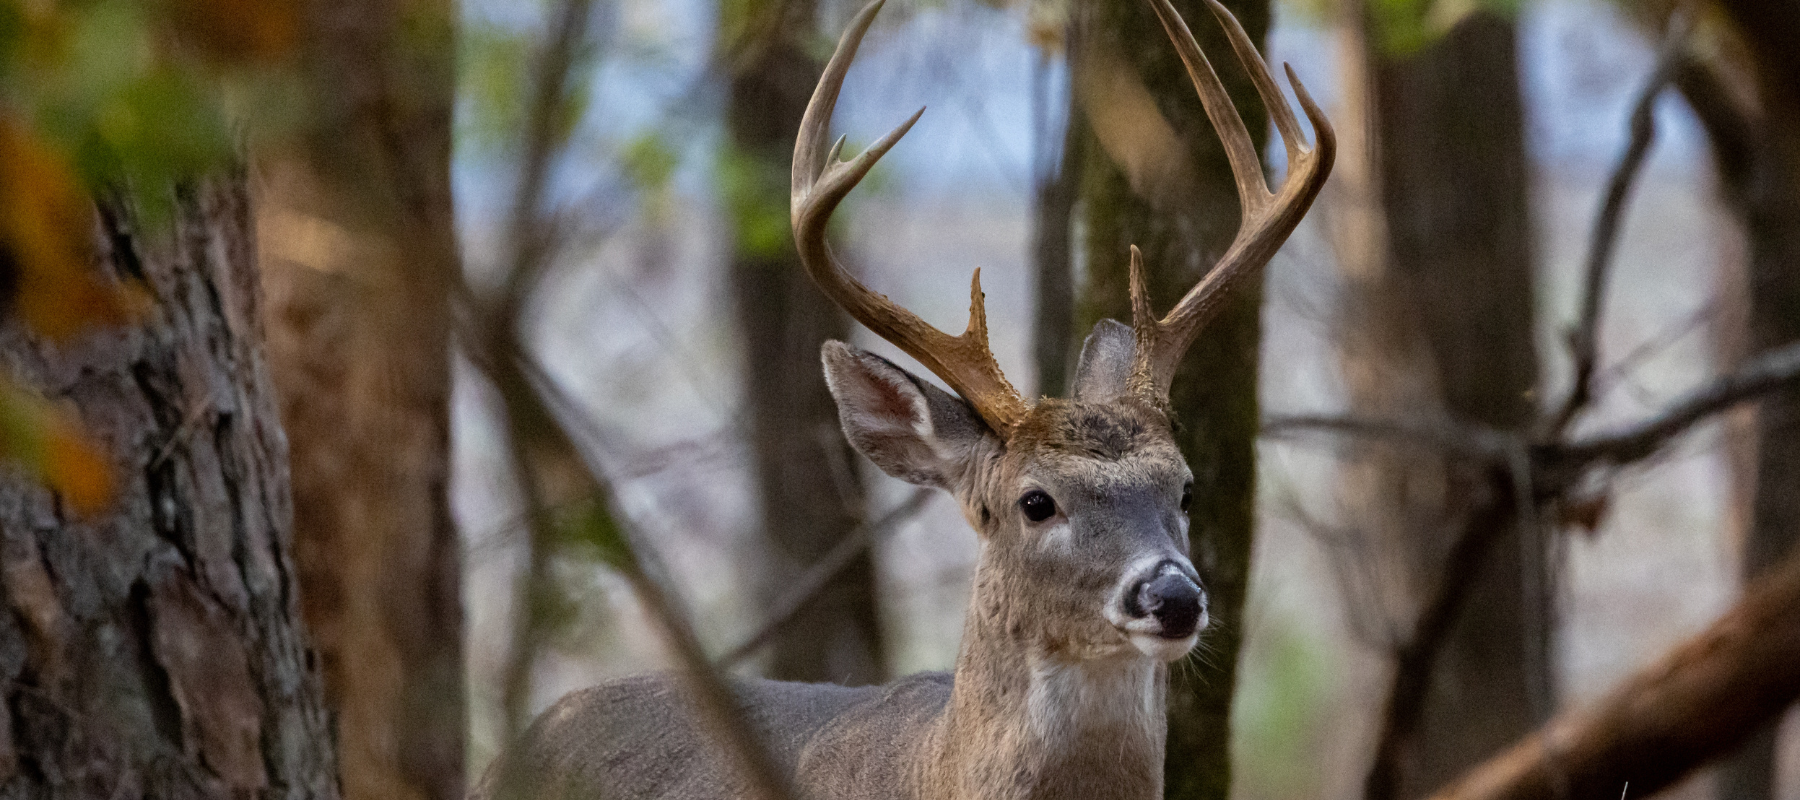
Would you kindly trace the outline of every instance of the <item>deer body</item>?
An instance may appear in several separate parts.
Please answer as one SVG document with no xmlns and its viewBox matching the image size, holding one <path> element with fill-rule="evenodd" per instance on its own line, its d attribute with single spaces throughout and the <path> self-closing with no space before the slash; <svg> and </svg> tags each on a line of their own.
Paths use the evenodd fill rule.
<svg viewBox="0 0 1800 800">
<path fill-rule="evenodd" d="M 923 414 L 881 427 L 878 420 L 845 412 L 852 439 L 888 460 L 899 448 L 876 444 L 897 427 L 930 431 L 926 438 L 954 456 L 910 461 L 903 469 L 922 482 L 957 482 L 963 511 L 985 534 L 955 673 L 918 674 L 886 686 L 859 688 L 753 680 L 735 682 L 741 705 L 802 798 L 857 800 L 1146 800 L 1161 796 L 1167 659 L 1187 652 L 1206 619 L 1197 586 L 1189 618 L 1171 617 L 1170 639 L 1154 615 L 1124 622 L 1146 630 L 1131 634 L 1097 610 L 1110 607 L 1114 620 L 1129 616 L 1122 593 L 1153 573 L 1178 574 L 1192 587 L 1181 498 L 1187 472 L 1157 411 L 1048 400 L 1032 411 L 1008 450 L 958 400 L 872 355 L 834 343 L 825 356 L 835 392 L 849 409 L 900 406 Z M 529 785 L 527 797 L 738 798 L 747 795 L 728 758 L 710 745 L 674 675 L 636 677 L 573 693 L 548 709 L 488 776 L 497 785 L 508 771 Z M 979 486 L 1001 487 L 1009 500 L 1022 481 L 1052 489 L 1066 508 L 1039 525 L 1029 525 L 1014 502 L 1000 508 Z"/>
<path fill-rule="evenodd" d="M 951 337 L 855 281 L 824 243 L 827 220 L 838 203 L 917 119 L 917 115 L 847 163 L 826 143 L 829 118 L 855 51 L 882 1 L 858 13 L 829 63 L 806 112 L 795 153 L 792 217 L 800 258 L 817 284 L 850 314 L 932 370 L 957 393 L 953 396 L 876 355 L 833 341 L 823 348 L 825 374 L 850 443 L 890 476 L 951 492 L 982 543 L 955 673 L 919 674 L 883 687 L 856 688 L 747 680 L 733 683 L 741 708 L 799 800 L 1151 800 L 1162 795 L 1167 664 L 1186 655 L 1207 623 L 1205 595 L 1188 556 L 1188 507 L 1193 479 L 1172 438 L 1167 393 L 1177 365 L 1225 291 L 1268 261 L 1316 196 L 1333 160 L 1332 128 L 1289 70 L 1290 81 L 1315 130 L 1316 146 L 1305 149 L 1296 118 L 1243 30 L 1222 6 L 1208 0 L 1287 142 L 1289 174 L 1278 192 L 1269 192 L 1246 129 L 1185 25 L 1165 0 L 1149 0 L 1185 62 L 1231 161 L 1245 215 L 1238 237 L 1215 268 L 1163 319 L 1152 313 L 1137 251 L 1131 248 L 1133 325 L 1103 320 L 1084 343 L 1071 398 L 1026 402 L 1002 375 L 989 350 L 977 271 L 967 331 Z M 571 694 L 549 709 L 490 769 L 478 797 L 700 800 L 749 797 L 750 789 L 670 675 L 631 678 Z"/>
<path fill-rule="evenodd" d="M 1161 713 L 1134 713 L 1131 719 L 1089 718 L 1101 724 L 1060 730 L 1054 743 L 1018 739 L 998 748 L 988 745 L 1019 732 L 1004 715 L 947 713 L 954 692 L 950 673 L 920 673 L 885 686 L 856 688 L 750 680 L 738 684 L 741 699 L 778 763 L 792 775 L 799 797 L 850 800 L 921 800 L 925 798 L 1025 798 L 1107 800 L 1146 800 L 1161 796 Z M 671 675 L 632 678 L 570 694 L 546 712 L 514 753 L 533 753 L 533 763 L 517 765 L 538 774 L 525 797 L 666 798 L 670 800 L 719 800 L 748 797 L 748 790 L 722 752 L 704 745 L 707 732 L 693 728 L 693 715 Z M 1135 712 L 1149 700 L 1160 703 L 1161 667 L 1136 669 L 1135 686 L 1116 686 L 1123 691 L 1152 690 L 1141 696 L 1116 698 Z M 1113 705 L 1092 708 L 1111 716 Z"/>
</svg>

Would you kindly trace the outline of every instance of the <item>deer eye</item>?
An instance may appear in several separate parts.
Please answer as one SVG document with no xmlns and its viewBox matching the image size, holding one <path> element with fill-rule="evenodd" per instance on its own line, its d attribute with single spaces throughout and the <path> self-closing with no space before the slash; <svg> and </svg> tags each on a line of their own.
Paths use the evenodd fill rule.
<svg viewBox="0 0 1800 800">
<path fill-rule="evenodd" d="M 1192 503 L 1193 489 L 1193 485 L 1191 481 L 1184 485 L 1180 501 L 1180 509 L 1184 512 L 1188 511 Z"/>
<path fill-rule="evenodd" d="M 1045 492 L 1041 490 L 1032 490 L 1024 495 L 1019 502 L 1021 508 L 1026 517 L 1033 522 L 1041 522 L 1048 519 L 1056 513 L 1056 505 L 1053 499 Z"/>
</svg>

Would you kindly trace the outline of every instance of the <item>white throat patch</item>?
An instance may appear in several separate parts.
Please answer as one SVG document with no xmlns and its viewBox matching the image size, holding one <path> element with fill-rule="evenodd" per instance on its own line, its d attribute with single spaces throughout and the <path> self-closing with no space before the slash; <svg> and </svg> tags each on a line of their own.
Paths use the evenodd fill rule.
<svg viewBox="0 0 1800 800">
<path fill-rule="evenodd" d="M 1028 695 L 1028 722 L 1033 736 L 1057 750 L 1062 745 L 1077 746 L 1085 734 L 1098 733 L 1108 736 L 1138 734 L 1154 739 L 1163 710 L 1157 671 L 1159 663 L 1147 658 L 1132 657 L 1072 663 L 1059 662 L 1035 655 L 1031 659 Z"/>
</svg>

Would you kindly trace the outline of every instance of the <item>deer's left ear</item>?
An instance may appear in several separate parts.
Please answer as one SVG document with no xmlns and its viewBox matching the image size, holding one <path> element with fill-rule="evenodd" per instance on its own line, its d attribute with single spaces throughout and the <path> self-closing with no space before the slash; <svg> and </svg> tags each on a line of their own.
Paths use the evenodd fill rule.
<svg viewBox="0 0 1800 800">
<path fill-rule="evenodd" d="M 1077 400 L 1102 403 L 1112 401 L 1125 394 L 1135 352 L 1135 340 L 1131 327 L 1110 319 L 1101 319 L 1085 341 L 1080 356 L 1072 388 L 1072 396 Z"/>
<path fill-rule="evenodd" d="M 991 432 L 965 403 L 879 356 L 833 340 L 822 347 L 827 384 L 837 404 L 843 429 L 851 444 L 889 475 L 917 485 L 953 489 L 958 477 Z"/>
</svg>

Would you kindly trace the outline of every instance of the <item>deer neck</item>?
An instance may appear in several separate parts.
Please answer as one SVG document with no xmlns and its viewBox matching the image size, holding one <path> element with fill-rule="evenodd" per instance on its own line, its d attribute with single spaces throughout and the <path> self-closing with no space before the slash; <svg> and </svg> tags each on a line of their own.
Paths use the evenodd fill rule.
<svg viewBox="0 0 1800 800">
<path fill-rule="evenodd" d="M 931 798 L 1030 800 L 1085 798 L 1089 800 L 1148 800 L 1161 797 L 1166 729 L 1166 668 L 1158 662 L 1135 655 L 1107 660 L 1075 660 L 1055 654 L 1053 647 L 1026 634 L 1034 626 L 1013 624 L 1006 611 L 1030 606 L 1009 601 L 984 578 L 985 566 L 977 568 L 976 585 L 957 662 L 951 701 L 935 733 L 925 780 Z"/>
</svg>

